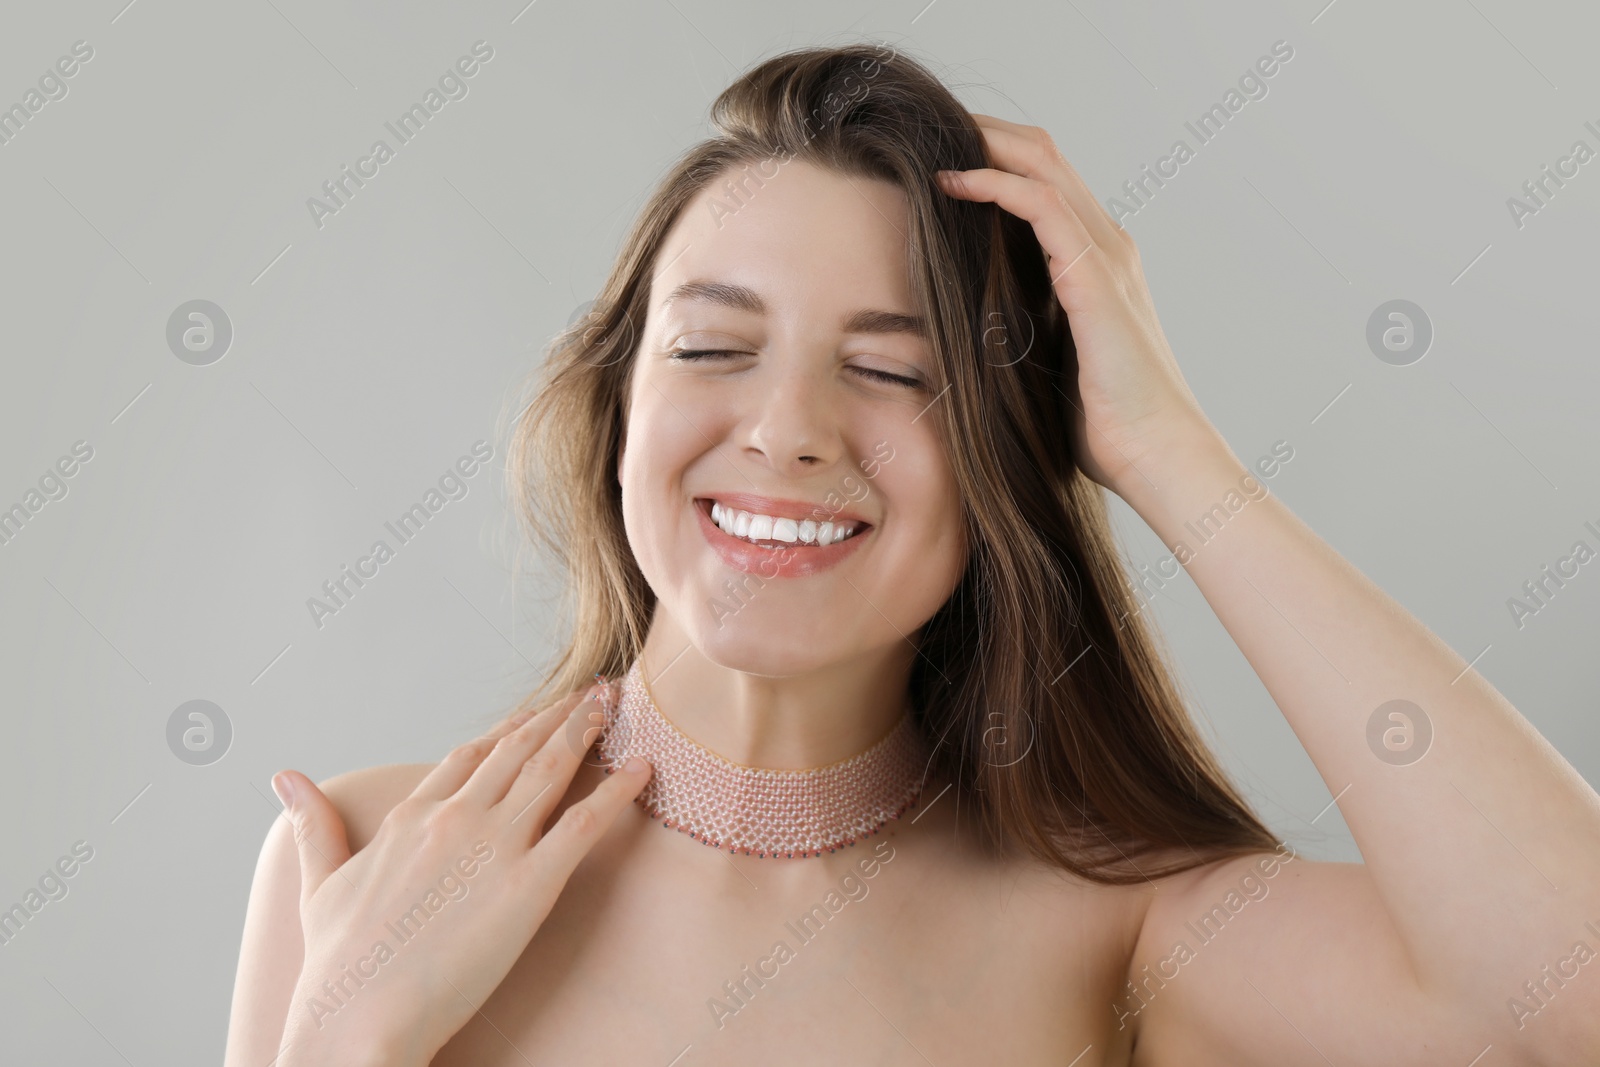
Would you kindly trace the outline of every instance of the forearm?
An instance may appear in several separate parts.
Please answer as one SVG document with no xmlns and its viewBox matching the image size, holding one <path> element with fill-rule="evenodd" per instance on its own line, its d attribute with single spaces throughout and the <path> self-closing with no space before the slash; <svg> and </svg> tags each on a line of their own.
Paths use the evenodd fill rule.
<svg viewBox="0 0 1600 1067">
<path fill-rule="evenodd" d="M 1430 988 L 1502 997 L 1517 995 L 1542 965 L 1570 955 L 1575 941 L 1600 944 L 1584 923 L 1600 928 L 1600 797 L 1479 673 L 1321 539 L 1272 494 L 1252 498 L 1241 482 L 1250 472 L 1208 426 L 1142 463 L 1122 495 L 1179 558 L 1298 736 L 1334 795 L 1422 983 Z M 1420 759 L 1421 730 L 1408 753 L 1369 741 L 1369 722 L 1381 704 L 1410 700 L 1431 725 L 1432 738 Z M 1600 978 L 1590 977 L 1562 997 L 1600 1005 Z M 1212 535 L 1201 545 L 1194 534 L 1209 513 Z M 1403 723 L 1383 721 L 1379 734 Z"/>
</svg>

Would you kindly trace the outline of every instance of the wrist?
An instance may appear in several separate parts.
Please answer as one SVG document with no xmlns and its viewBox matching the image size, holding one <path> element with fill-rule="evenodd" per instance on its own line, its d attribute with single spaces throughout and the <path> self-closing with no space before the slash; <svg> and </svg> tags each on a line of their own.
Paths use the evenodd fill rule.
<svg viewBox="0 0 1600 1067">
<path fill-rule="evenodd" d="M 1195 522 L 1218 524 L 1253 501 L 1269 494 L 1262 479 L 1236 456 L 1220 434 L 1208 428 L 1180 438 L 1176 436 L 1166 447 L 1148 452 L 1115 491 L 1171 549 L 1194 538 Z"/>
<path fill-rule="evenodd" d="M 279 1057 L 273 1061 L 273 1067 L 425 1067 L 431 1060 L 407 1055 L 396 1047 L 380 1040 L 332 1039 L 320 1034 L 304 1032 L 286 1036 Z"/>
<path fill-rule="evenodd" d="M 414 1039 L 374 1025 L 379 1021 L 341 1010 L 339 1016 L 316 1014 L 314 1019 L 307 1016 L 305 1006 L 314 1002 L 327 1003 L 320 994 L 306 994 L 297 989 L 291 1004 L 291 1013 L 282 1037 L 280 1055 L 272 1067 L 425 1067 L 432 1061 L 432 1053 L 422 1049 Z M 357 1008 L 352 1002 L 347 1008 Z"/>
<path fill-rule="evenodd" d="M 1135 455 L 1130 453 L 1128 468 L 1108 488 L 1143 516 L 1175 499 L 1175 490 L 1193 486 L 1196 482 L 1221 476 L 1231 481 L 1246 470 L 1220 433 L 1208 422 L 1202 420 L 1173 426 L 1144 444 Z"/>
</svg>

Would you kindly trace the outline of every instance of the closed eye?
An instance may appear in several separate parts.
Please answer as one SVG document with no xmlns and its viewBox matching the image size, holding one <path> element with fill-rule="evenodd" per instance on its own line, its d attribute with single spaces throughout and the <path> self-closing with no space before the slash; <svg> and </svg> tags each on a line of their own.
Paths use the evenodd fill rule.
<svg viewBox="0 0 1600 1067">
<path fill-rule="evenodd" d="M 872 380 L 919 389 L 924 387 L 919 379 L 897 375 L 869 367 L 852 366 L 852 369 Z M 708 357 L 717 357 L 736 356 L 746 354 L 729 350 L 672 350 L 668 356 L 675 360 L 690 361 Z"/>
<path fill-rule="evenodd" d="M 713 350 L 673 350 L 668 353 L 669 358 L 686 361 L 711 356 L 725 356 L 742 354 L 733 351 Z"/>
<path fill-rule="evenodd" d="M 860 367 L 853 367 L 853 369 L 870 378 L 887 383 L 901 385 L 916 389 L 924 388 L 921 381 L 911 377 L 896 375 L 872 368 Z"/>
</svg>

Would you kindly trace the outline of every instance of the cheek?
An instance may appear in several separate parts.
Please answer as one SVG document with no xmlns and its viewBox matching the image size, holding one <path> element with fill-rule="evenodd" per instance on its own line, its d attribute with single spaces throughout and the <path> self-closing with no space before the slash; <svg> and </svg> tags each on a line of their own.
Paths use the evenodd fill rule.
<svg viewBox="0 0 1600 1067">
<path fill-rule="evenodd" d="M 635 405 L 630 415 L 626 437 L 628 444 L 621 457 L 620 472 L 623 516 L 627 535 L 641 564 L 652 555 L 650 533 L 656 523 L 669 473 L 666 465 L 671 446 L 666 439 L 671 428 L 654 405 Z"/>
<path fill-rule="evenodd" d="M 706 435 L 685 416 L 691 410 L 675 397 L 669 399 L 647 384 L 634 399 L 627 424 L 626 441 L 619 466 L 624 524 L 628 540 L 641 567 L 668 566 L 660 554 L 671 550 L 668 541 L 689 519 L 686 486 L 691 468 L 702 462 L 708 448 Z"/>
<path fill-rule="evenodd" d="M 873 491 L 882 493 L 900 528 L 896 540 L 908 556 L 918 556 L 926 576 L 929 568 L 959 571 L 964 562 L 964 529 L 959 491 L 947 459 L 937 443 L 930 440 L 911 447 L 897 444 L 894 458 L 885 464 L 877 478 L 872 480 Z"/>
<path fill-rule="evenodd" d="M 652 389 L 650 395 L 638 397 L 631 410 L 625 436 L 627 446 L 623 451 L 621 464 L 626 488 L 631 480 L 633 491 L 659 489 L 663 479 L 705 448 L 705 439 L 679 410 Z"/>
</svg>

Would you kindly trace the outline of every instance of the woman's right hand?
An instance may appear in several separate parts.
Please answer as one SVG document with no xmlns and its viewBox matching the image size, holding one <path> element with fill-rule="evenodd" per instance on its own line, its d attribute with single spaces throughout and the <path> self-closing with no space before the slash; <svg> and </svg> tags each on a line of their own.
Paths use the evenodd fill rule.
<svg viewBox="0 0 1600 1067">
<path fill-rule="evenodd" d="M 485 735 L 454 750 L 387 814 L 372 842 L 352 857 L 342 821 L 329 801 L 305 775 L 284 771 L 274 778 L 275 791 L 293 785 L 288 801 L 302 875 L 300 905 L 305 957 L 286 1023 L 278 1067 L 340 1063 L 427 1064 L 499 985 L 547 916 L 574 868 L 650 778 L 649 764 L 612 773 L 591 795 L 571 805 L 546 835 L 540 832 L 567 788 L 593 737 L 586 726 L 609 693 L 596 685 L 532 716 L 514 717 Z"/>
</svg>

